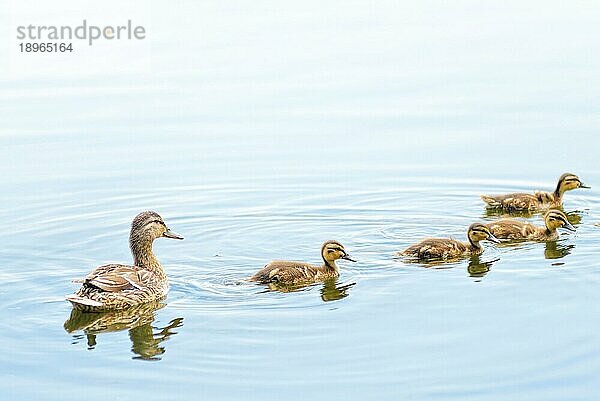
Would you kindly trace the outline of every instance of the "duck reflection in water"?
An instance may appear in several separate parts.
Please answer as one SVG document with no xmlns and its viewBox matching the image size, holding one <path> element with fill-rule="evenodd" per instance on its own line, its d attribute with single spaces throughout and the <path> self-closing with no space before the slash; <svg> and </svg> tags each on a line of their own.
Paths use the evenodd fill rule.
<svg viewBox="0 0 600 401">
<path fill-rule="evenodd" d="M 348 290 L 356 284 L 355 282 L 345 284 L 341 283 L 338 284 L 338 278 L 333 278 L 324 281 L 323 286 L 320 291 L 321 293 L 321 299 L 325 302 L 340 300 L 348 296 Z"/>
<path fill-rule="evenodd" d="M 545 244 L 544 257 L 547 259 L 559 259 L 564 257 L 570 254 L 575 247 L 575 244 L 564 244 L 564 241 L 552 240 L 554 241 L 547 241 Z"/>
<path fill-rule="evenodd" d="M 489 208 L 484 210 L 483 218 L 493 218 L 494 220 L 500 218 L 518 218 L 529 219 L 538 216 L 543 216 L 545 211 L 529 211 L 525 210 L 519 211 L 514 211 L 508 212 L 504 210 L 500 209 L 491 209 Z M 583 212 L 577 210 L 566 213 L 568 220 L 572 225 L 577 226 L 581 223 Z M 564 211 L 562 208 L 556 208 L 559 210 Z"/>
<path fill-rule="evenodd" d="M 470 258 L 469 263 L 467 269 L 470 277 L 475 278 L 483 278 L 490 270 L 492 265 L 500 259 L 498 258 L 487 261 L 481 261 L 481 255 L 475 255 Z M 475 281 L 481 281 L 480 279 Z"/>
<path fill-rule="evenodd" d="M 321 299 L 325 302 L 340 300 L 348 296 L 348 290 L 357 283 L 338 283 L 339 279 L 338 276 L 324 280 L 319 283 L 289 284 L 275 283 L 268 283 L 268 289 L 260 292 L 261 293 L 265 293 L 273 291 L 284 292 L 282 293 L 297 292 L 307 290 L 312 287 L 323 284 L 320 290 L 321 295 Z"/>
<path fill-rule="evenodd" d="M 128 330 L 132 346 L 131 350 L 135 355 L 132 359 L 153 360 L 161 360 L 160 355 L 164 354 L 166 350 L 162 343 L 178 332 L 173 330 L 183 326 L 183 318 L 172 319 L 166 327 L 158 327 L 152 326 L 155 316 L 155 312 L 166 305 L 161 302 L 154 302 L 123 310 L 104 312 L 83 312 L 74 308 L 69 318 L 64 324 L 65 331 L 71 333 L 82 330 L 87 341 L 88 349 L 95 349 L 98 334 Z M 74 335 L 75 340 L 83 337 Z"/>
<path fill-rule="evenodd" d="M 492 265 L 500 259 L 500 258 L 485 261 L 481 261 L 482 255 L 473 255 L 468 258 L 468 263 L 467 270 L 470 277 L 477 278 L 483 278 L 490 270 Z M 408 261 L 408 263 L 413 263 L 425 268 L 438 270 L 453 269 L 457 267 L 465 258 L 456 258 L 442 261 L 435 260 L 426 263 L 420 262 Z M 481 281 L 480 279 L 475 281 Z"/>
<path fill-rule="evenodd" d="M 509 212 L 502 209 L 488 208 L 484 208 L 483 218 L 515 218 L 515 217 L 527 219 L 532 218 L 542 213 L 538 211 L 519 210 L 517 211 L 511 211 Z"/>
</svg>

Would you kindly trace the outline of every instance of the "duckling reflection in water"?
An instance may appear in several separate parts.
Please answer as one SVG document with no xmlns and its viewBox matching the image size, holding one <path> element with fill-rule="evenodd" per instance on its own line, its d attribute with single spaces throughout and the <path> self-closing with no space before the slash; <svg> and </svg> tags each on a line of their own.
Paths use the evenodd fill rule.
<svg viewBox="0 0 600 401">
<path fill-rule="evenodd" d="M 475 255 L 470 258 L 469 263 L 467 269 L 470 277 L 475 278 L 483 278 L 490 270 L 492 265 L 500 259 L 498 258 L 488 261 L 481 261 L 480 255 Z M 479 279 L 475 281 L 480 281 Z"/>
<path fill-rule="evenodd" d="M 151 302 L 123 310 L 103 312 L 85 312 L 74 308 L 69 318 L 63 326 L 68 333 L 83 331 L 87 339 L 88 348 L 93 349 L 96 345 L 97 334 L 129 330 L 129 336 L 132 343 L 132 352 L 137 355 L 134 359 L 157 360 L 165 352 L 165 348 L 161 344 L 177 332 L 173 330 L 182 326 L 182 318 L 173 319 L 168 325 L 162 328 L 154 328 L 151 324 L 155 318 L 155 311 L 165 306 L 163 302 Z"/>
<path fill-rule="evenodd" d="M 546 241 L 545 244 L 544 255 L 545 259 L 559 259 L 564 257 L 570 254 L 573 249 L 575 248 L 575 244 L 563 244 L 556 240 Z"/>
<path fill-rule="evenodd" d="M 553 240 L 559 238 L 558 228 L 564 228 L 572 232 L 576 231 L 575 227 L 570 223 L 566 214 L 559 210 L 549 210 L 544 217 L 545 227 L 538 227 L 528 222 L 514 219 L 503 219 L 488 223 L 486 225 L 496 238 L 510 240 L 531 240 L 536 241 Z"/>
<path fill-rule="evenodd" d="M 323 286 L 320 291 L 321 293 L 321 299 L 325 302 L 340 300 L 348 296 L 348 290 L 353 287 L 357 283 L 338 284 L 338 278 L 331 278 L 323 281 Z"/>
<path fill-rule="evenodd" d="M 536 192 L 532 194 L 528 193 L 515 193 L 500 195 L 481 195 L 481 199 L 486 203 L 488 207 L 493 208 L 501 209 L 509 211 L 530 210 L 543 210 L 553 208 L 558 208 L 562 207 L 562 199 L 565 192 L 571 190 L 579 188 L 591 188 L 588 186 L 584 185 L 576 175 L 569 173 L 565 173 L 560 177 L 554 192 Z"/>
<path fill-rule="evenodd" d="M 534 211 L 526 210 L 521 210 L 509 212 L 509 211 L 502 209 L 491 208 L 487 207 L 489 208 L 485 208 L 483 216 L 485 218 L 515 218 L 515 217 L 527 219 L 532 218 L 538 215 L 540 211 L 532 210 Z"/>
<path fill-rule="evenodd" d="M 289 261 L 273 261 L 269 263 L 248 280 L 265 284 L 275 284 L 279 287 L 286 286 L 306 285 L 305 284 L 337 277 L 339 276 L 339 270 L 336 264 L 337 259 L 342 259 L 355 262 L 348 254 L 342 244 L 336 241 L 330 240 L 324 243 L 321 248 L 321 255 L 324 262 L 321 266 L 301 262 Z"/>
<path fill-rule="evenodd" d="M 65 297 L 77 309 L 95 312 L 128 308 L 132 306 L 160 299 L 166 295 L 169 288 L 166 274 L 162 266 L 153 253 L 152 246 L 154 240 L 161 237 L 183 240 L 181 236 L 171 231 L 157 213 L 152 211 L 146 211 L 137 215 L 132 222 L 129 241 L 134 261 L 134 265 L 111 264 L 98 267 L 80 281 L 83 285 L 75 294 Z"/>
<path fill-rule="evenodd" d="M 465 243 L 451 238 L 429 238 L 424 240 L 417 244 L 413 245 L 398 253 L 399 256 L 421 261 L 427 261 L 444 260 L 446 261 L 458 259 L 462 257 L 481 254 L 484 249 L 480 242 L 486 240 L 496 243 L 500 242 L 490 231 L 486 226 L 480 223 L 474 223 L 468 229 L 467 237 L 469 242 Z"/>
</svg>

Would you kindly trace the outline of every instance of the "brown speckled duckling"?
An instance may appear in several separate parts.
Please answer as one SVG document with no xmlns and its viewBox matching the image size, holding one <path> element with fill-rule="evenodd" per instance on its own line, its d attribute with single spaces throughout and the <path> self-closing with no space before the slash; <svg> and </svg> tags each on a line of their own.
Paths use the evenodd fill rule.
<svg viewBox="0 0 600 401">
<path fill-rule="evenodd" d="M 153 253 L 152 246 L 154 240 L 161 237 L 177 239 L 181 240 L 183 237 L 169 230 L 163 220 L 156 212 L 146 211 L 137 215 L 132 222 L 129 242 L 134 261 L 134 265 L 111 264 L 98 267 L 83 279 L 81 288 L 74 294 L 66 297 L 77 309 L 95 312 L 122 309 L 148 302 L 155 301 L 165 296 L 169 288 L 166 274 L 162 266 Z"/>
<path fill-rule="evenodd" d="M 339 276 L 338 268 L 335 262 L 339 259 L 343 259 L 355 262 L 348 254 L 342 244 L 336 241 L 331 240 L 325 242 L 321 248 L 321 253 L 324 263 L 320 266 L 310 264 L 302 262 L 288 261 L 273 261 L 269 263 L 249 279 L 251 281 L 263 283 L 294 284 L 300 284 L 326 280 L 326 279 Z"/>
<path fill-rule="evenodd" d="M 557 229 L 563 227 L 571 231 L 576 231 L 575 227 L 569 222 L 566 214 L 559 210 L 550 210 L 544 215 L 545 227 L 539 227 L 525 221 L 513 219 L 503 219 L 485 224 L 495 236 L 500 239 L 515 240 L 531 240 L 535 241 L 552 240 L 557 239 L 559 236 Z"/>
<path fill-rule="evenodd" d="M 567 191 L 579 188 L 591 188 L 588 186 L 584 185 L 576 175 L 569 173 L 565 173 L 560 177 L 556 188 L 554 192 L 536 192 L 532 194 L 526 193 L 515 193 L 500 195 L 481 195 L 481 199 L 487 204 L 487 207 L 507 210 L 508 211 L 531 210 L 543 210 L 553 208 L 558 208 L 562 207 L 562 200 L 563 194 Z"/>
<path fill-rule="evenodd" d="M 484 250 L 479 241 L 487 240 L 496 243 L 500 242 L 490 231 L 486 226 L 480 223 L 474 223 L 468 229 L 467 235 L 469 242 L 465 243 L 451 238 L 429 238 L 424 240 L 417 244 L 413 245 L 398 253 L 401 256 L 408 258 L 422 260 L 420 261 L 447 259 L 454 259 L 466 256 L 481 254 Z"/>
</svg>

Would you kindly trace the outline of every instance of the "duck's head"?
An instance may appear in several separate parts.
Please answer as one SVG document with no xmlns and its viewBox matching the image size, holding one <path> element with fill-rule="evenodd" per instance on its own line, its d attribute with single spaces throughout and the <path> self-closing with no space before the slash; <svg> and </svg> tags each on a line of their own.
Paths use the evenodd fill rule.
<svg viewBox="0 0 600 401">
<path fill-rule="evenodd" d="M 579 188 L 585 188 L 589 189 L 590 187 L 583 184 L 577 175 L 569 173 L 564 173 L 559 179 L 555 192 L 560 195 L 567 191 Z"/>
<path fill-rule="evenodd" d="M 575 227 L 570 223 L 565 213 L 559 210 L 553 209 L 555 210 L 550 210 L 545 214 L 544 219 L 546 226 L 549 230 L 553 231 L 561 227 L 573 232 L 576 231 Z"/>
<path fill-rule="evenodd" d="M 469 240 L 472 244 L 476 244 L 481 241 L 485 240 L 490 241 L 496 243 L 500 243 L 501 241 L 493 235 L 489 228 L 484 225 L 480 223 L 475 223 L 470 225 L 468 229 L 468 236 Z"/>
<path fill-rule="evenodd" d="M 333 264 L 337 259 L 343 259 L 355 262 L 349 255 L 346 251 L 343 245 L 338 242 L 333 240 L 329 240 L 322 245 L 321 252 L 323 260 L 329 265 Z"/>
<path fill-rule="evenodd" d="M 146 240 L 144 241 L 150 241 L 162 237 L 183 240 L 183 237 L 170 230 L 164 222 L 160 215 L 153 211 L 144 211 L 135 217 L 132 223 L 130 235 L 130 242 Z"/>
</svg>

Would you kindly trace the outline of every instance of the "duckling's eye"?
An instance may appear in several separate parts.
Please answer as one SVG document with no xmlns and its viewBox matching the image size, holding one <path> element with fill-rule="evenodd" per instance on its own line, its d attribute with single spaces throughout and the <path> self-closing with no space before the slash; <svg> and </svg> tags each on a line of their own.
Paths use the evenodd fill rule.
<svg viewBox="0 0 600 401">
<path fill-rule="evenodd" d="M 332 249 L 328 249 L 328 253 L 332 253 L 336 251 Z"/>
</svg>

